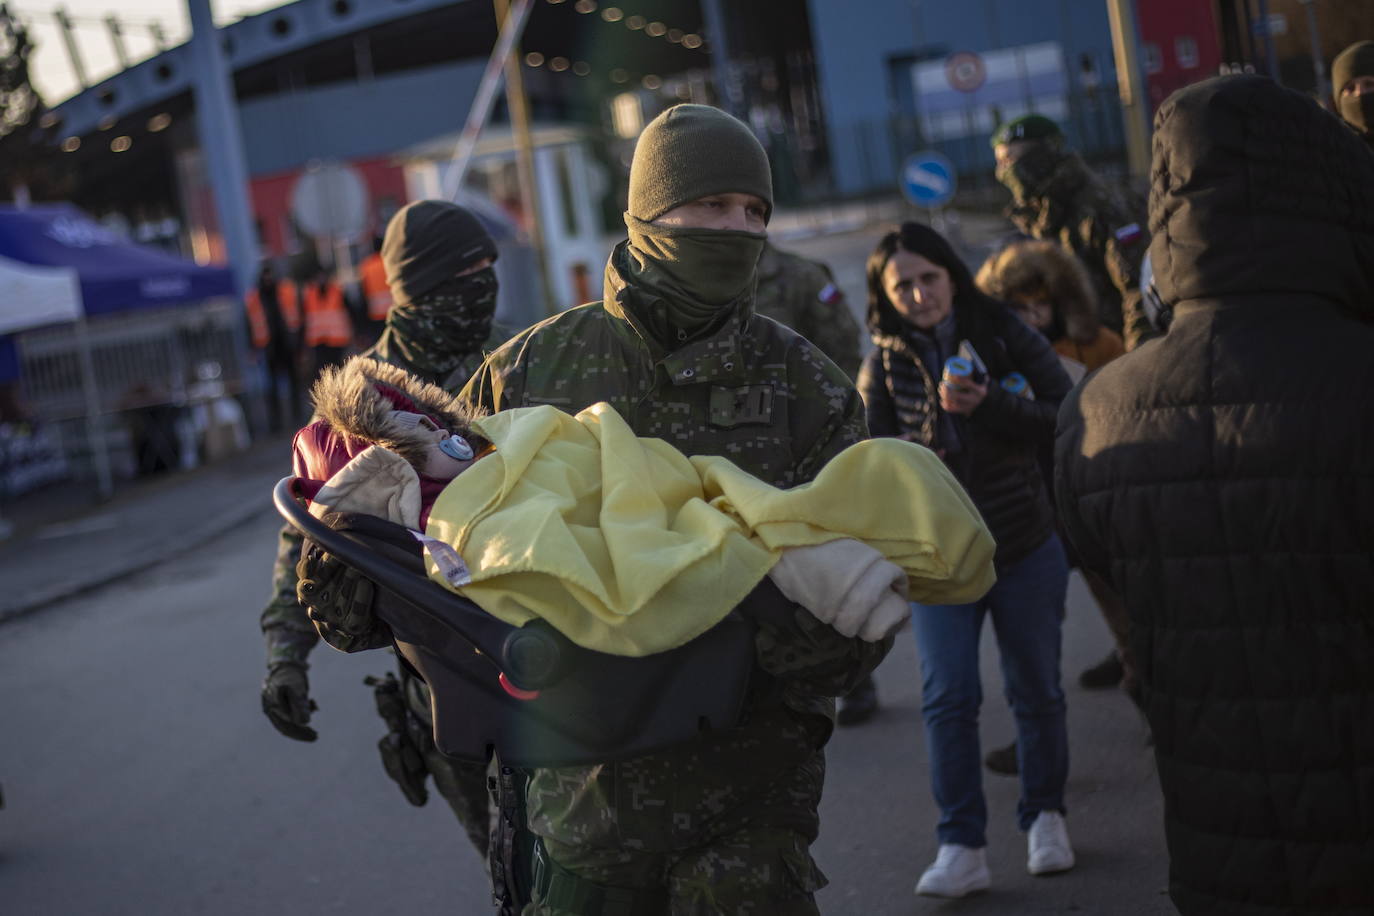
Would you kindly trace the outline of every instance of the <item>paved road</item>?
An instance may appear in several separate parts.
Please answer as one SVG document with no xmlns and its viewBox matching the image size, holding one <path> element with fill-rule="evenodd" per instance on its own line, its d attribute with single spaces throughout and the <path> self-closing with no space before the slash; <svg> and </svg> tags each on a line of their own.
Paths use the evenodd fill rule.
<svg viewBox="0 0 1374 916">
<path fill-rule="evenodd" d="M 384 658 L 319 651 L 313 671 L 321 739 L 311 746 L 288 741 L 271 730 L 256 707 L 262 650 L 255 621 L 276 524 L 266 515 L 170 563 L 0 627 L 0 774 L 9 806 L 0 813 L 0 908 L 8 915 L 102 914 L 237 916 L 246 913 L 487 913 L 481 869 L 443 805 L 412 809 L 384 777 L 373 746 L 382 731 L 362 675 L 383 670 Z M 1074 873 L 1046 880 L 1025 875 L 1023 841 L 1013 824 L 1015 781 L 988 777 L 994 892 L 970 901 L 947 903 L 913 898 L 911 885 L 934 850 L 912 644 L 908 633 L 878 674 L 886 708 L 873 723 L 837 734 L 832 748 L 818 859 L 832 881 L 820 899 L 831 914 L 984 913 L 1168 914 L 1158 794 L 1142 728 L 1123 697 L 1070 690 L 1074 771 L 1069 788 L 1070 822 L 1081 863 Z M 1107 636 L 1075 583 L 1068 617 L 1067 672 L 1099 658 Z M 992 660 L 988 657 L 986 737 L 998 743 L 1011 733 Z"/>
</svg>

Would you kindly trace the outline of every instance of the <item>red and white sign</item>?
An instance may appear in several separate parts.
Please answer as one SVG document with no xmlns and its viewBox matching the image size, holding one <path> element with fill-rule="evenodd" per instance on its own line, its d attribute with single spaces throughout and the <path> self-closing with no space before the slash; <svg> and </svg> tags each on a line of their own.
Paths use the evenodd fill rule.
<svg viewBox="0 0 1374 916">
<path fill-rule="evenodd" d="M 957 91 L 969 93 L 974 92 L 983 86 L 987 77 L 986 66 L 981 56 L 972 52 L 959 52 L 949 56 L 945 63 L 945 72 L 949 85 Z"/>
</svg>

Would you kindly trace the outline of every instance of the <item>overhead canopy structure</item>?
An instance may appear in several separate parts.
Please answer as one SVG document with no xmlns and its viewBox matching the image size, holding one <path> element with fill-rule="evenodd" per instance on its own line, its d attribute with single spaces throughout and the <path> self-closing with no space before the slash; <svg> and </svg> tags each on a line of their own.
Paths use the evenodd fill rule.
<svg viewBox="0 0 1374 916">
<path fill-rule="evenodd" d="M 53 205 L 19 209 L 0 206 L 0 334 L 30 327 L 140 308 L 163 307 L 235 293 L 232 275 L 228 268 L 200 266 L 188 260 L 124 240 L 70 205 Z M 73 292 L 80 294 L 75 303 L 71 301 Z"/>
</svg>

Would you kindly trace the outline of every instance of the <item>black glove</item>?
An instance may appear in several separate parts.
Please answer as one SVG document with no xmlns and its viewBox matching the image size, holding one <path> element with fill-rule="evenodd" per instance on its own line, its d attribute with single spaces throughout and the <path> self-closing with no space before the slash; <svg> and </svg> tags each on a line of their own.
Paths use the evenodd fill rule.
<svg viewBox="0 0 1374 916">
<path fill-rule="evenodd" d="M 317 731 L 308 726 L 312 712 L 318 708 L 314 701 L 309 697 L 309 686 L 304 666 L 293 662 L 278 662 L 271 665 L 263 685 L 261 697 L 263 711 L 271 723 L 282 735 L 299 741 L 312 742 L 318 738 Z"/>
<path fill-rule="evenodd" d="M 386 647 L 392 643 L 389 629 L 374 616 L 373 609 L 376 588 L 371 581 L 323 550 L 308 538 L 304 543 L 297 567 L 297 596 L 320 635 L 333 648 L 347 652 Z"/>
</svg>

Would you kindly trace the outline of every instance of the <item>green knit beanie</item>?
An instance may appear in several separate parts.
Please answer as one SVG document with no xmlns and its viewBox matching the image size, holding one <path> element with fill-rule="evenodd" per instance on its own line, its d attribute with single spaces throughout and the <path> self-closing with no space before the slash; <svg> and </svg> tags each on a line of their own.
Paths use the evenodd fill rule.
<svg viewBox="0 0 1374 916">
<path fill-rule="evenodd" d="M 1342 88 L 1349 82 L 1359 76 L 1374 76 L 1374 41 L 1365 40 L 1351 45 L 1335 58 L 1331 66 L 1333 96 L 1339 98 Z"/>
<path fill-rule="evenodd" d="M 754 194 L 765 201 L 770 217 L 773 201 L 770 165 L 762 146 L 747 125 L 715 107 L 682 103 L 663 112 L 646 126 L 637 141 L 630 172 L 628 214 L 648 223 L 675 207 L 709 195 L 730 192 Z"/>
</svg>

